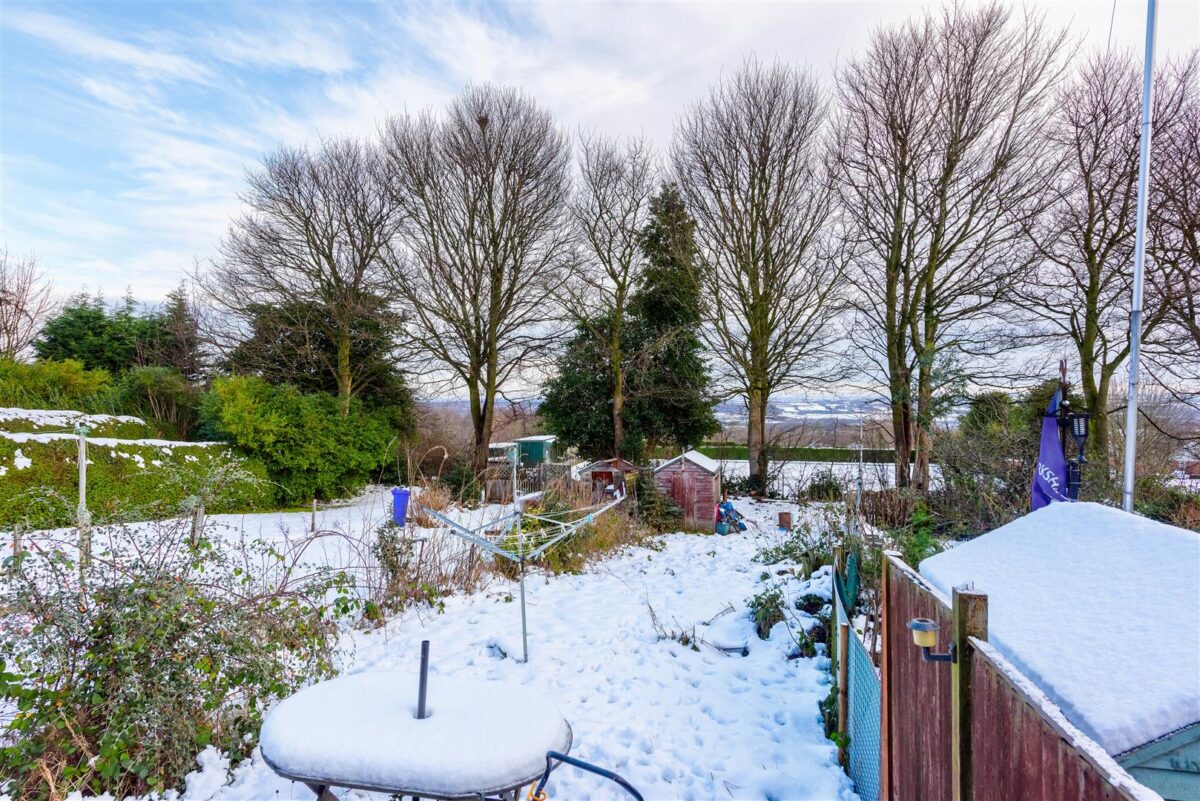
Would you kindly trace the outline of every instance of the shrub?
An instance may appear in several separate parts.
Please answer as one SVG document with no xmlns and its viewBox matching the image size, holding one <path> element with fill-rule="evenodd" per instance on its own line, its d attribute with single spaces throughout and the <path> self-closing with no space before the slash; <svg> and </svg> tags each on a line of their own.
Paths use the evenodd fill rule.
<svg viewBox="0 0 1200 801">
<path fill-rule="evenodd" d="M 820 518 L 815 521 L 806 516 L 801 518 L 783 538 L 774 544 L 764 547 L 756 554 L 755 559 L 767 566 L 787 561 L 797 566 L 802 576 L 809 576 L 824 565 L 832 564 L 835 539 L 839 541 L 845 539 L 844 508 L 839 505 L 827 505 L 821 509 Z"/>
<path fill-rule="evenodd" d="M 351 403 L 349 414 L 342 415 L 336 397 L 324 394 L 303 394 L 291 385 L 272 386 L 257 377 L 237 376 L 217 380 L 201 405 L 202 431 L 237 447 L 242 452 L 260 460 L 279 489 L 280 499 L 287 504 L 300 504 L 315 498 L 331 499 L 356 494 L 396 451 L 396 439 L 385 417 L 365 411 L 357 401 Z"/>
<path fill-rule="evenodd" d="M 821 502 L 840 501 L 843 495 L 841 483 L 830 468 L 818 472 L 812 477 L 804 491 L 802 500 Z"/>
<path fill-rule="evenodd" d="M 189 445 L 163 446 L 132 443 L 105 445 L 91 443 L 88 450 L 88 506 L 96 523 L 150 519 L 174 515 L 201 500 L 209 513 L 248 511 L 271 506 L 275 493 L 260 462 L 237 456 L 226 447 Z M 78 489 L 77 444 L 74 439 L 17 442 L 0 437 L 0 526 L 27 525 L 35 529 L 69 525 L 74 521 Z"/>
<path fill-rule="evenodd" d="M 755 625 L 756 632 L 760 639 L 768 639 L 771 630 L 776 624 L 784 621 L 784 602 L 783 591 L 779 586 L 765 588 L 747 601 L 749 613 Z"/>
<path fill-rule="evenodd" d="M 117 407 L 110 374 L 102 369 L 87 370 L 81 362 L 73 360 L 55 361 L 41 361 L 28 364 L 0 358 L 0 407 L 35 409 L 75 409 L 89 413 L 113 413 Z"/>
<path fill-rule="evenodd" d="M 127 412 L 158 421 L 168 428 L 173 437 L 186 439 L 194 429 L 201 396 L 200 390 L 189 382 L 178 370 L 167 367 L 135 367 L 123 374 L 117 388 L 120 407 Z"/>
<path fill-rule="evenodd" d="M 0 749 L 0 774 L 13 780 L 8 790 L 17 800 L 58 799 L 74 793 L 126 796 L 177 788 L 194 765 L 195 753 L 210 743 L 238 762 L 253 751 L 265 707 L 303 685 L 333 672 L 337 615 L 352 610 L 346 577 L 317 567 L 293 572 L 272 549 L 230 543 L 189 545 L 187 519 L 157 525 L 96 530 L 96 541 L 116 544 L 108 550 L 97 550 L 88 564 L 75 564 L 65 543 L 6 559 L 0 602 L 5 627 L 21 626 L 21 636 L 0 639 L 0 699 L 17 712 Z"/>
<path fill-rule="evenodd" d="M 907 526 L 897 531 L 895 535 L 896 544 L 906 563 L 915 568 L 925 559 L 941 550 L 941 544 L 935 536 L 935 521 L 927 506 L 922 502 L 918 502 L 915 506 Z"/>
<path fill-rule="evenodd" d="M 669 497 L 662 492 L 650 474 L 638 479 L 634 489 L 636 496 L 636 507 L 638 518 L 655 533 L 666 533 L 679 530 L 682 524 L 682 509 Z"/>
</svg>

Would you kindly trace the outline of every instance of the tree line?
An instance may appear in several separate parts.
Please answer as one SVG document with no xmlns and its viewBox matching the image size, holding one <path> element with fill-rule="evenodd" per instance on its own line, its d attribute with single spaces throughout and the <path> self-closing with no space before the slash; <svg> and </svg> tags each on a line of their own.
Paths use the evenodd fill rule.
<svg viewBox="0 0 1200 801">
<path fill-rule="evenodd" d="M 473 465 L 482 469 L 504 393 L 541 383 L 544 421 L 568 442 L 597 455 L 641 456 L 649 446 L 694 444 L 717 428 L 711 411 L 718 398 L 741 397 L 748 408 L 747 443 L 753 480 L 767 475 L 770 398 L 841 381 L 882 390 L 895 448 L 897 485 L 928 489 L 934 425 L 968 386 L 1002 386 L 1030 377 L 1033 354 L 1069 355 L 1081 370 L 1081 396 L 1094 415 L 1093 453 L 1107 460 L 1114 377 L 1127 365 L 1140 106 L 1140 63 L 1124 51 L 1075 52 L 1074 41 L 1035 13 L 996 5 L 948 8 L 876 30 L 865 50 L 839 63 L 828 86 L 807 69 L 749 58 L 683 112 L 663 155 L 642 138 L 564 133 L 548 110 L 518 88 L 469 86 L 441 111 L 394 116 L 369 139 L 339 138 L 273 152 L 248 177 L 243 206 L 213 261 L 194 273 L 210 315 L 204 332 L 223 368 L 283 381 L 301 366 L 313 389 L 335 394 L 342 414 L 363 394 L 403 392 L 403 374 L 466 389 L 473 432 Z M 1200 191 L 1200 69 L 1195 52 L 1158 66 L 1144 336 L 1153 377 L 1182 395 L 1200 376 Z"/>
</svg>

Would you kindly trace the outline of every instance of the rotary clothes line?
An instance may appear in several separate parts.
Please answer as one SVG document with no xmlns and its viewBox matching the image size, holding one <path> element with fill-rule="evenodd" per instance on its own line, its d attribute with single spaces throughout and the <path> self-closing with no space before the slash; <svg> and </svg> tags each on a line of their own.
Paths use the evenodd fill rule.
<svg viewBox="0 0 1200 801">
<path fill-rule="evenodd" d="M 523 662 L 528 663 L 528 640 L 525 581 L 526 561 L 540 556 L 587 525 L 593 523 L 596 517 L 620 504 L 625 498 L 624 494 L 616 494 L 612 500 L 586 507 L 553 513 L 536 514 L 520 511 L 519 500 L 515 501 L 511 512 L 473 526 L 465 525 L 419 503 L 421 512 L 445 526 L 449 532 L 479 547 L 485 551 L 517 563 L 520 568 L 520 598 L 522 633 Z M 521 525 L 523 520 L 536 521 L 537 527 L 529 529 Z"/>
</svg>

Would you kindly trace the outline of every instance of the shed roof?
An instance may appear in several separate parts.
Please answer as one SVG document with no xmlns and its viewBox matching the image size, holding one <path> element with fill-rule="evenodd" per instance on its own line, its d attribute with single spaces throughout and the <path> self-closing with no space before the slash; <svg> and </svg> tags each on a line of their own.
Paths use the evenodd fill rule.
<svg viewBox="0 0 1200 801">
<path fill-rule="evenodd" d="M 683 454 L 667 461 L 658 466 L 655 471 L 656 473 L 681 460 L 686 460 L 700 467 L 710 473 L 715 475 L 720 469 L 720 464 L 715 460 L 695 450 L 689 450 Z"/>
<path fill-rule="evenodd" d="M 1045 692 L 1072 722 L 1115 756 L 1200 720 L 1200 534 L 1093 503 L 1053 503 L 993 531 L 922 561 L 919 572 L 943 593 L 969 582 L 989 596 L 988 621 L 989 641 Z"/>
<path fill-rule="evenodd" d="M 521 437 L 516 440 L 516 442 L 548 442 L 557 441 L 557 435 L 541 434 L 543 435 L 533 435 Z"/>
<path fill-rule="evenodd" d="M 585 465 L 579 468 L 579 472 L 589 472 L 599 469 L 618 469 L 624 472 L 633 472 L 638 470 L 637 466 L 625 459 L 615 457 L 613 458 L 596 460 Z"/>
</svg>

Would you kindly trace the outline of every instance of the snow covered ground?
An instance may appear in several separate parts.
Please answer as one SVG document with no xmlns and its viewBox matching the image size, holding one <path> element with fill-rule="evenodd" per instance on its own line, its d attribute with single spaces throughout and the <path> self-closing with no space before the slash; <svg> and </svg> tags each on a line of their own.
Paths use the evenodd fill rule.
<svg viewBox="0 0 1200 801">
<path fill-rule="evenodd" d="M 528 581 L 530 663 L 522 665 L 520 616 L 515 583 L 495 578 L 482 592 L 446 599 L 444 613 L 411 612 L 374 631 L 348 634 L 344 673 L 416 670 L 420 640 L 431 639 L 432 673 L 441 676 L 515 683 L 555 703 L 574 729 L 573 755 L 620 772 L 649 799 L 800 799 L 849 801 L 858 798 L 836 762 L 836 747 L 824 737 L 817 704 L 829 692 L 825 657 L 788 659 L 796 644 L 786 624 L 777 625 L 766 642 L 754 636 L 745 601 L 761 589 L 764 566 L 752 560 L 756 551 L 781 537 L 773 522 L 779 509 L 801 510 L 793 504 L 737 502 L 752 524 L 747 533 L 728 536 L 672 535 L 662 538 L 662 550 L 636 548 L 594 565 L 581 575 L 532 575 Z M 200 755 L 201 770 L 191 775 L 180 801 L 312 798 L 307 789 L 277 777 L 258 755 L 228 775 L 225 761 L 212 749 Z M 622 798 L 617 786 L 565 767 L 556 772 L 549 786 L 551 799 Z M 651 606 L 665 630 L 685 630 L 717 640 L 741 639 L 749 643 L 749 656 L 730 655 L 702 642 L 698 650 L 662 636 L 652 621 Z M 323 523 L 375 517 L 370 510 L 389 511 L 385 502 L 368 498 L 344 509 L 321 511 Z M 788 592 L 829 594 L 828 572 L 812 582 L 790 581 Z M 307 514 L 278 517 L 274 524 L 308 524 Z M 361 792 L 342 792 L 342 799 L 384 799 Z M 796 611 L 793 625 L 804 625 L 808 616 Z M 513 736 L 520 736 L 521 721 L 513 720 Z M 273 529 L 265 520 L 259 530 L 266 535 Z"/>
<path fill-rule="evenodd" d="M 770 463 L 769 475 L 772 479 L 772 486 L 778 494 L 794 497 L 800 489 L 805 489 L 814 479 L 821 478 L 830 473 L 847 489 L 853 488 L 858 480 L 859 468 L 858 463 L 799 461 L 779 461 Z M 862 467 L 863 485 L 865 490 L 876 490 L 895 486 L 895 465 L 866 463 Z M 746 460 L 728 460 L 721 463 L 724 475 L 729 478 L 743 478 L 748 475 L 749 466 Z M 940 481 L 940 473 L 936 466 L 931 466 L 931 481 Z"/>
</svg>

